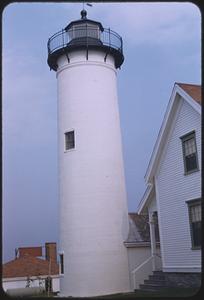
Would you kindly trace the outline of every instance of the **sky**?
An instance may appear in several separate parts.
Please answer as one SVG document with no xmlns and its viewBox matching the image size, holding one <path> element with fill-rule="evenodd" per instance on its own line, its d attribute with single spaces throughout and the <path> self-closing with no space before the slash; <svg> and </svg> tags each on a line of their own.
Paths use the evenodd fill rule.
<svg viewBox="0 0 204 300">
<path fill-rule="evenodd" d="M 80 18 L 80 12 L 83 7 L 82 3 L 63 2 L 59 3 L 18 3 L 10 4 L 4 8 L 2 16 L 2 82 L 3 90 L 2 97 L 3 129 L 3 261 L 14 259 L 14 249 L 23 246 L 38 246 L 50 241 L 59 241 L 58 222 L 59 203 L 58 190 L 57 133 L 57 85 L 55 72 L 49 70 L 47 63 L 47 44 L 48 38 L 72 21 Z M 164 115 L 175 82 L 201 84 L 201 15 L 198 7 L 189 2 L 175 3 L 162 2 L 148 3 L 127 2 L 113 3 L 93 3 L 93 7 L 85 6 L 88 13 L 88 18 L 101 22 L 105 28 L 110 28 L 122 36 L 123 40 L 125 59 L 121 69 L 117 71 L 118 87 L 118 100 L 120 116 L 128 207 L 129 212 L 136 212 L 138 204 L 145 190 L 144 176 Z"/>
</svg>

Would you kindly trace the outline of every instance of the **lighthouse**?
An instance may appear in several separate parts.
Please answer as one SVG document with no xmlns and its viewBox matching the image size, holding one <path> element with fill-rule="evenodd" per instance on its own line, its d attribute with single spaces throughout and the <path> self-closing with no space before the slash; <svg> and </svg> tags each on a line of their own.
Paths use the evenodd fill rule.
<svg viewBox="0 0 204 300">
<path fill-rule="evenodd" d="M 128 234 L 128 215 L 124 172 L 119 114 L 117 91 L 117 70 L 124 62 L 122 39 L 117 33 L 109 29 L 105 29 L 101 23 L 87 18 L 87 12 L 83 8 L 80 19 L 70 22 L 66 27 L 48 39 L 48 66 L 56 72 L 58 104 L 58 144 L 59 178 L 60 226 L 59 256 L 60 260 L 60 292 L 61 296 L 85 297 L 126 292 L 130 290 L 129 279 L 127 250 L 123 243 Z"/>
</svg>

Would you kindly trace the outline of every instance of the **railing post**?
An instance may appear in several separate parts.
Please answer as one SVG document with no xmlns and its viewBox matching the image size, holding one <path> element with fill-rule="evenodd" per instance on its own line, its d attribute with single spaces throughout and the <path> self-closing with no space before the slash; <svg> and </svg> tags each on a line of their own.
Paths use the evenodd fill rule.
<svg viewBox="0 0 204 300">
<path fill-rule="evenodd" d="M 64 41 L 63 28 L 62 30 L 62 36 L 63 46 L 64 48 Z"/>
<path fill-rule="evenodd" d="M 110 28 L 108 29 L 109 33 L 109 48 L 111 44 L 110 32 Z"/>
<path fill-rule="evenodd" d="M 133 273 L 133 289 L 136 290 L 135 276 L 135 273 Z"/>
<path fill-rule="evenodd" d="M 87 27 L 88 29 L 87 24 L 86 22 L 86 24 L 86 60 L 88 60 L 88 32 Z"/>
</svg>

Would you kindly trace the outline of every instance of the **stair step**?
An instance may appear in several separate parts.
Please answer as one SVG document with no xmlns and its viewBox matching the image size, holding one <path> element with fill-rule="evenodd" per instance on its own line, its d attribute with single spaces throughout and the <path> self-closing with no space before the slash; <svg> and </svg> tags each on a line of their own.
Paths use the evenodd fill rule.
<svg viewBox="0 0 204 300">
<path fill-rule="evenodd" d="M 140 284 L 140 290 L 156 291 L 160 290 L 165 289 L 165 286 L 161 285 L 149 284 Z"/>
<path fill-rule="evenodd" d="M 166 279 L 165 273 L 162 273 L 164 272 L 159 270 L 157 271 L 153 271 L 153 274 L 148 276 L 150 277 L 146 280 L 144 280 L 144 283 L 139 285 L 139 289 L 145 291 L 160 291 L 166 289 L 168 287 Z"/>
<path fill-rule="evenodd" d="M 161 270 L 156 270 L 158 271 L 153 271 L 153 274 L 163 274 L 165 273 Z"/>
<path fill-rule="evenodd" d="M 165 275 L 163 274 L 159 275 L 159 274 L 154 275 L 156 274 L 152 275 L 149 275 L 149 279 L 151 280 L 155 280 L 153 279 L 158 280 L 165 280 Z"/>
<path fill-rule="evenodd" d="M 158 280 L 154 278 L 155 279 L 152 279 L 144 280 L 144 284 L 151 284 L 149 285 L 154 284 L 152 285 L 166 286 L 166 281 L 164 279 L 160 280 Z"/>
</svg>

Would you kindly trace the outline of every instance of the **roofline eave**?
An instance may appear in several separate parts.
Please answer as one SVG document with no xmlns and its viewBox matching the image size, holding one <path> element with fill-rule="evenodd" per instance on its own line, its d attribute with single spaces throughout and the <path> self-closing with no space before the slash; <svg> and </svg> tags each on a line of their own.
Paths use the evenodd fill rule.
<svg viewBox="0 0 204 300">
<path fill-rule="evenodd" d="M 138 214 L 142 214 L 145 208 L 148 203 L 150 198 L 148 197 L 150 197 L 153 190 L 154 185 L 152 183 L 148 183 L 147 187 L 143 196 L 138 206 L 137 211 Z"/>
<path fill-rule="evenodd" d="M 179 85 L 175 83 L 174 86 L 165 114 L 159 132 L 156 142 L 154 146 L 152 154 L 144 177 L 146 183 L 152 183 L 154 174 L 156 173 L 157 165 L 160 155 L 160 148 L 161 143 L 165 137 L 165 132 L 166 126 L 172 116 L 172 110 L 173 108 L 176 104 L 176 98 L 177 94 L 188 103 L 201 115 L 201 105 L 196 102 L 193 98 L 182 89 Z"/>
</svg>

